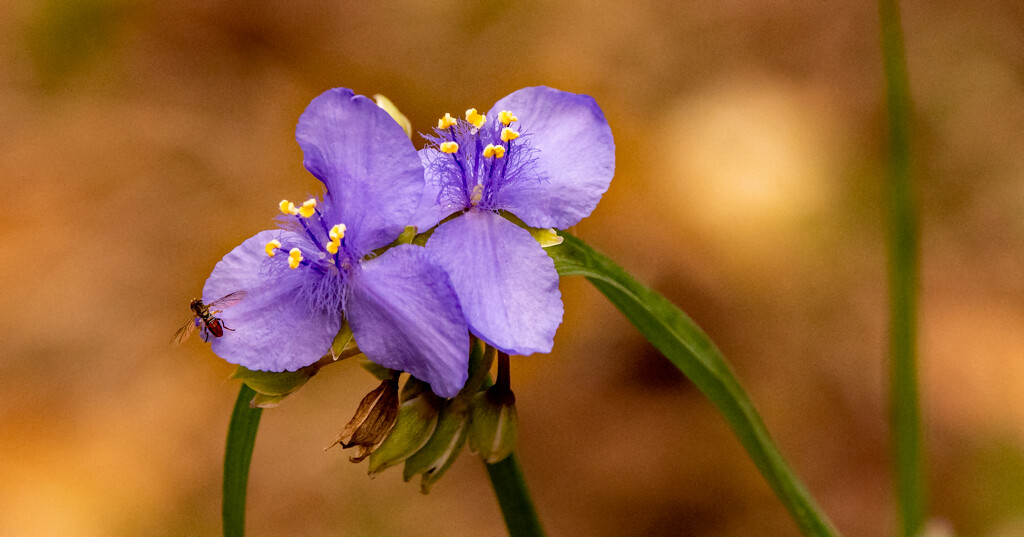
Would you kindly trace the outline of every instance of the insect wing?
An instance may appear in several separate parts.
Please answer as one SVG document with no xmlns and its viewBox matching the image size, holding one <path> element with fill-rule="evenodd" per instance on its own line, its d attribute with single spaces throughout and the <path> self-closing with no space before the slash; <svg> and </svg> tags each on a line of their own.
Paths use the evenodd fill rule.
<svg viewBox="0 0 1024 537">
<path fill-rule="evenodd" d="M 206 305 L 212 310 L 221 310 L 233 306 L 243 299 L 247 295 L 246 291 L 236 291 L 222 297 Z"/>
<path fill-rule="evenodd" d="M 187 340 L 196 327 L 196 318 L 189 318 L 189 320 L 176 331 L 171 340 L 173 344 L 177 345 Z"/>
</svg>

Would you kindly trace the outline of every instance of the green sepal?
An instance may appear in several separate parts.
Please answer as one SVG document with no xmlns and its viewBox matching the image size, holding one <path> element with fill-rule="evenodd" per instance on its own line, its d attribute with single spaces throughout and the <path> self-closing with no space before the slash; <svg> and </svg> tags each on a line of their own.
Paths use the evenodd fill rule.
<svg viewBox="0 0 1024 537">
<path fill-rule="evenodd" d="M 287 395 L 268 395 L 257 392 L 250 402 L 250 408 L 273 408 L 279 405 L 280 403 Z"/>
<path fill-rule="evenodd" d="M 394 377 L 401 372 L 394 370 L 382 366 L 371 361 L 364 356 L 359 360 L 359 365 L 365 370 L 373 375 L 379 380 L 383 381 Z"/>
<path fill-rule="evenodd" d="M 350 326 L 347 320 L 343 320 L 342 324 L 332 343 L 329 353 L 325 358 L 330 357 L 335 361 L 351 357 L 360 354 L 360 352 L 356 343 Z"/>
<path fill-rule="evenodd" d="M 441 410 L 435 430 L 425 445 L 418 451 L 406 460 L 403 473 L 403 480 L 408 481 L 416 475 L 423 474 L 421 485 L 421 492 L 428 493 L 431 485 L 439 479 L 447 470 L 458 456 L 466 439 L 468 414 L 453 409 L 449 406 L 444 406 Z"/>
<path fill-rule="evenodd" d="M 486 391 L 478 393 L 473 400 L 468 437 L 469 449 L 478 454 L 487 464 L 495 464 L 508 456 L 514 451 L 518 429 L 518 422 L 514 396 L 511 391 L 503 391 L 497 386 L 493 386 Z"/>
<path fill-rule="evenodd" d="M 237 366 L 230 378 L 239 379 L 259 394 L 270 396 L 284 396 L 296 390 L 303 385 L 320 369 L 314 364 L 297 370 L 293 372 L 273 372 L 250 370 L 242 366 Z"/>
<path fill-rule="evenodd" d="M 428 390 L 404 401 L 400 406 L 396 423 L 384 440 L 370 456 L 367 474 L 373 475 L 403 462 L 422 448 L 430 439 L 436 429 L 442 401 Z"/>
</svg>

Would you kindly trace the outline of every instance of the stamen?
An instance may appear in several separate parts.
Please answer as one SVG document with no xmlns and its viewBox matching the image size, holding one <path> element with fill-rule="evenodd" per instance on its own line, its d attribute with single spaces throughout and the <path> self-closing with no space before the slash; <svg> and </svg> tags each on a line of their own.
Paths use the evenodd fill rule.
<svg viewBox="0 0 1024 537">
<path fill-rule="evenodd" d="M 470 201 L 472 206 L 476 206 L 482 198 L 483 189 L 483 185 L 477 184 L 474 188 L 471 197 Z"/>
<path fill-rule="evenodd" d="M 274 257 L 276 253 L 276 250 L 281 248 L 281 242 L 275 239 L 268 242 L 265 246 L 265 250 L 269 258 L 270 257 Z"/>
<path fill-rule="evenodd" d="M 287 200 L 282 200 L 279 204 L 279 209 L 283 214 L 288 215 L 296 215 L 299 211 L 292 202 L 290 202 Z"/>
<path fill-rule="evenodd" d="M 300 249 L 296 247 L 291 249 L 289 253 L 289 261 L 288 261 L 290 269 L 296 269 L 299 265 L 303 259 Z"/>
<path fill-rule="evenodd" d="M 315 198 L 311 198 L 303 203 L 303 205 L 296 211 L 304 218 L 310 218 L 316 212 L 315 210 L 317 203 Z"/>
<path fill-rule="evenodd" d="M 513 113 L 507 110 L 504 110 L 499 113 L 499 119 L 503 125 L 508 126 L 511 122 L 519 120 L 518 118 L 512 114 Z"/>
<path fill-rule="evenodd" d="M 340 246 L 340 241 L 330 241 L 326 246 L 326 250 L 331 254 L 337 254 Z"/>
<path fill-rule="evenodd" d="M 459 144 L 455 142 L 444 142 L 440 145 L 440 149 L 442 152 L 452 154 L 458 151 L 459 147 Z"/>
<path fill-rule="evenodd" d="M 456 119 L 452 118 L 452 117 L 449 113 L 445 113 L 444 117 L 438 120 L 438 129 L 445 130 L 457 123 Z"/>
<path fill-rule="evenodd" d="M 486 158 L 502 158 L 505 153 L 505 146 L 497 146 L 489 144 L 483 149 L 483 156 Z"/>
<path fill-rule="evenodd" d="M 465 115 L 466 121 L 474 125 L 477 129 L 481 128 L 487 118 L 483 115 L 479 114 L 475 108 L 472 108 L 467 110 Z"/>
<path fill-rule="evenodd" d="M 502 129 L 500 137 L 503 142 L 508 142 L 517 138 L 521 135 L 520 134 L 508 127 Z"/>
</svg>

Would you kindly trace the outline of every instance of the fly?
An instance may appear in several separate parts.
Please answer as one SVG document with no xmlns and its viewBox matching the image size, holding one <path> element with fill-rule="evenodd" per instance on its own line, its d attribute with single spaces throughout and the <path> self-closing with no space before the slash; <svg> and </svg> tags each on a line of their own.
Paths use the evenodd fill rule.
<svg viewBox="0 0 1024 537">
<path fill-rule="evenodd" d="M 190 302 L 190 308 L 193 314 L 176 332 L 172 338 L 172 343 L 179 344 L 186 340 L 196 328 L 201 326 L 201 336 L 204 342 L 209 341 L 210 337 L 223 337 L 225 329 L 232 331 L 216 314 L 227 308 L 236 304 L 246 296 L 246 291 L 236 291 L 205 305 L 198 297 Z"/>
</svg>

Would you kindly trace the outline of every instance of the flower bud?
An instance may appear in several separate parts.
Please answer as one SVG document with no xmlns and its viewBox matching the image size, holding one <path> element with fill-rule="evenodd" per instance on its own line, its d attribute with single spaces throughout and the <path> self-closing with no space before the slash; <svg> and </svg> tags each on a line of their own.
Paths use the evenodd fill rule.
<svg viewBox="0 0 1024 537">
<path fill-rule="evenodd" d="M 373 451 L 369 460 L 368 473 L 372 476 L 404 461 L 417 452 L 429 441 L 436 428 L 442 401 L 427 388 L 410 397 L 405 397 L 399 408 L 397 420 L 390 432 L 377 449 Z M 410 379 L 405 386 L 415 382 L 427 385 L 415 379 Z"/>
<path fill-rule="evenodd" d="M 427 443 L 418 451 L 406 460 L 403 475 L 404 480 L 408 481 L 417 474 L 422 474 L 421 485 L 421 492 L 425 494 L 429 492 L 430 487 L 444 474 L 457 458 L 465 442 L 468 418 L 466 413 L 454 410 L 449 405 L 441 409 L 436 428 Z"/>
<path fill-rule="evenodd" d="M 377 93 L 374 98 L 377 105 L 388 113 L 403 129 L 410 138 L 412 137 L 412 128 L 411 123 L 404 114 L 402 114 L 394 104 L 386 96 Z"/>
<path fill-rule="evenodd" d="M 514 450 L 518 427 L 514 393 L 496 385 L 483 392 L 478 393 L 473 401 L 468 438 L 470 450 L 476 453 L 489 464 L 497 463 L 507 457 Z"/>
<path fill-rule="evenodd" d="M 343 448 L 358 447 L 357 454 L 349 459 L 353 462 L 359 462 L 371 454 L 377 446 L 385 437 L 395 424 L 399 412 L 398 383 L 398 377 L 394 376 L 382 382 L 379 387 L 375 389 L 365 396 L 360 403 L 353 418 L 343 427 L 337 439 L 328 448 L 341 443 Z"/>
</svg>

